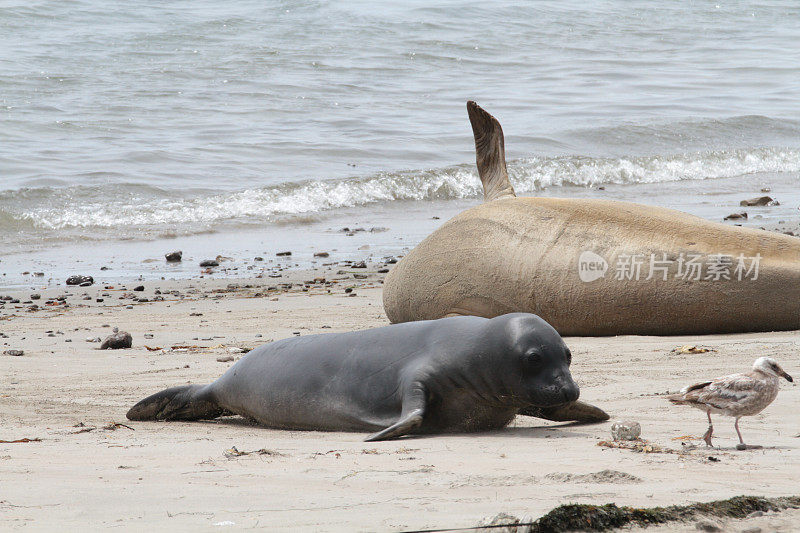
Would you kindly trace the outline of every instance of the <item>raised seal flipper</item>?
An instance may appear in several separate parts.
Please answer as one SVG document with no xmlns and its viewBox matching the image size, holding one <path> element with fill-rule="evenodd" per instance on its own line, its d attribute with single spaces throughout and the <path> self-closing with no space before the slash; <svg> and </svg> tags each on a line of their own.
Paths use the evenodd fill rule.
<svg viewBox="0 0 800 533">
<path fill-rule="evenodd" d="M 586 423 L 595 423 L 609 420 L 610 416 L 603 410 L 590 404 L 580 401 L 577 401 L 564 405 L 552 408 L 536 407 L 525 408 L 520 410 L 519 414 L 560 422 L 567 421 L 576 421 Z"/>
<path fill-rule="evenodd" d="M 504 137 L 501 125 L 495 118 L 484 110 L 475 101 L 467 101 L 467 108 L 470 121 L 472 126 L 476 150 L 476 162 L 480 178 L 483 186 L 485 202 L 489 202 L 501 198 L 516 197 L 515 191 L 509 182 L 505 158 L 504 145 Z"/>
<path fill-rule="evenodd" d="M 148 397 L 140 401 L 129 410 L 126 415 L 129 420 L 141 421 L 150 420 L 191 420 L 212 419 L 227 413 L 225 409 L 218 405 L 208 390 L 208 386 L 200 385 L 190 385 L 169 388 Z"/>
<path fill-rule="evenodd" d="M 402 405 L 402 411 L 399 419 L 396 423 L 381 431 L 371 435 L 364 440 L 368 442 L 373 441 L 388 440 L 402 436 L 411 432 L 422 424 L 426 405 L 426 393 L 423 385 L 416 381 L 404 395 Z"/>
</svg>

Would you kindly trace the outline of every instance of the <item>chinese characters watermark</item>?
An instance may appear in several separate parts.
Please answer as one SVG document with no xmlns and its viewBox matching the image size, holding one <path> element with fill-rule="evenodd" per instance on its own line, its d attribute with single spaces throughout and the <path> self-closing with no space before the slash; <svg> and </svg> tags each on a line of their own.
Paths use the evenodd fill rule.
<svg viewBox="0 0 800 533">
<path fill-rule="evenodd" d="M 609 276 L 615 280 L 622 281 L 657 280 L 664 281 L 671 279 L 679 279 L 689 281 L 727 281 L 758 280 L 759 270 L 761 257 L 758 253 L 754 256 L 736 255 L 718 253 L 714 254 L 680 253 L 675 257 L 669 258 L 666 253 L 636 254 L 620 253 Z M 583 251 L 579 257 L 578 266 L 579 277 L 584 282 L 591 282 L 604 277 L 609 270 L 609 263 L 600 255 L 591 251 Z"/>
</svg>

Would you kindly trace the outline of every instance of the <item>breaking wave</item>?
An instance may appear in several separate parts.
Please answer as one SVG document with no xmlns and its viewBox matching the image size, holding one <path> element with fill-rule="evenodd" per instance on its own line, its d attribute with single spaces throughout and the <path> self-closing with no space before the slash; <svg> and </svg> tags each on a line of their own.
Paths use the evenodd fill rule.
<svg viewBox="0 0 800 533">
<path fill-rule="evenodd" d="M 255 223 L 309 220 L 345 208 L 407 200 L 442 200 L 478 197 L 483 193 L 477 175 L 472 166 L 462 165 L 432 170 L 380 173 L 358 178 L 298 182 L 266 187 L 216 193 L 207 190 L 190 192 L 163 189 L 147 185 L 109 185 L 31 188 L 0 192 L 0 230 L 9 231 L 29 229 L 52 230 L 83 228 L 177 227 L 189 233 L 207 231 L 218 223 L 229 221 L 245 224 Z M 780 148 L 749 149 L 709 151 L 675 155 L 604 158 L 573 156 L 521 159 L 508 164 L 511 182 L 519 193 L 533 193 L 544 188 L 558 186 L 594 186 L 602 184 L 628 184 L 723 178 L 763 172 L 800 172 L 800 151 Z"/>
</svg>

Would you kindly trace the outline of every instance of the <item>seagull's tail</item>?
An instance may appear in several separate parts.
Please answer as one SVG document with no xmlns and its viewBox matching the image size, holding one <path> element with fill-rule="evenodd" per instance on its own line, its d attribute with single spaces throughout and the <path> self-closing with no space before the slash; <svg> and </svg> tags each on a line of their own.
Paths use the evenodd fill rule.
<svg viewBox="0 0 800 533">
<path fill-rule="evenodd" d="M 693 402 L 688 401 L 683 394 L 675 394 L 664 397 L 669 401 L 674 404 L 679 405 L 687 405 Z"/>
</svg>

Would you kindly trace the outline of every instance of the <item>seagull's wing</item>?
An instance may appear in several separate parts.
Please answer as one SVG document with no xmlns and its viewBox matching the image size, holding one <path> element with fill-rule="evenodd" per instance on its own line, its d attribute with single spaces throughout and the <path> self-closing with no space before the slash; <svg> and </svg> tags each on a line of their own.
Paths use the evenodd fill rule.
<svg viewBox="0 0 800 533">
<path fill-rule="evenodd" d="M 694 401 L 722 410 L 735 410 L 740 407 L 744 407 L 761 395 L 766 385 L 763 381 L 759 380 L 748 374 L 735 374 L 714 379 L 711 383 L 701 389 L 689 392 L 684 396 L 693 396 Z"/>
<path fill-rule="evenodd" d="M 681 394 L 685 394 L 692 391 L 696 391 L 701 390 L 713 383 L 713 381 L 705 381 L 688 386 L 681 390 Z"/>
<path fill-rule="evenodd" d="M 695 405 L 699 404 L 697 396 L 704 389 L 713 383 L 712 381 L 705 381 L 707 382 L 702 382 L 691 385 L 684 388 L 677 394 L 667 396 L 666 399 L 677 405 Z"/>
</svg>

